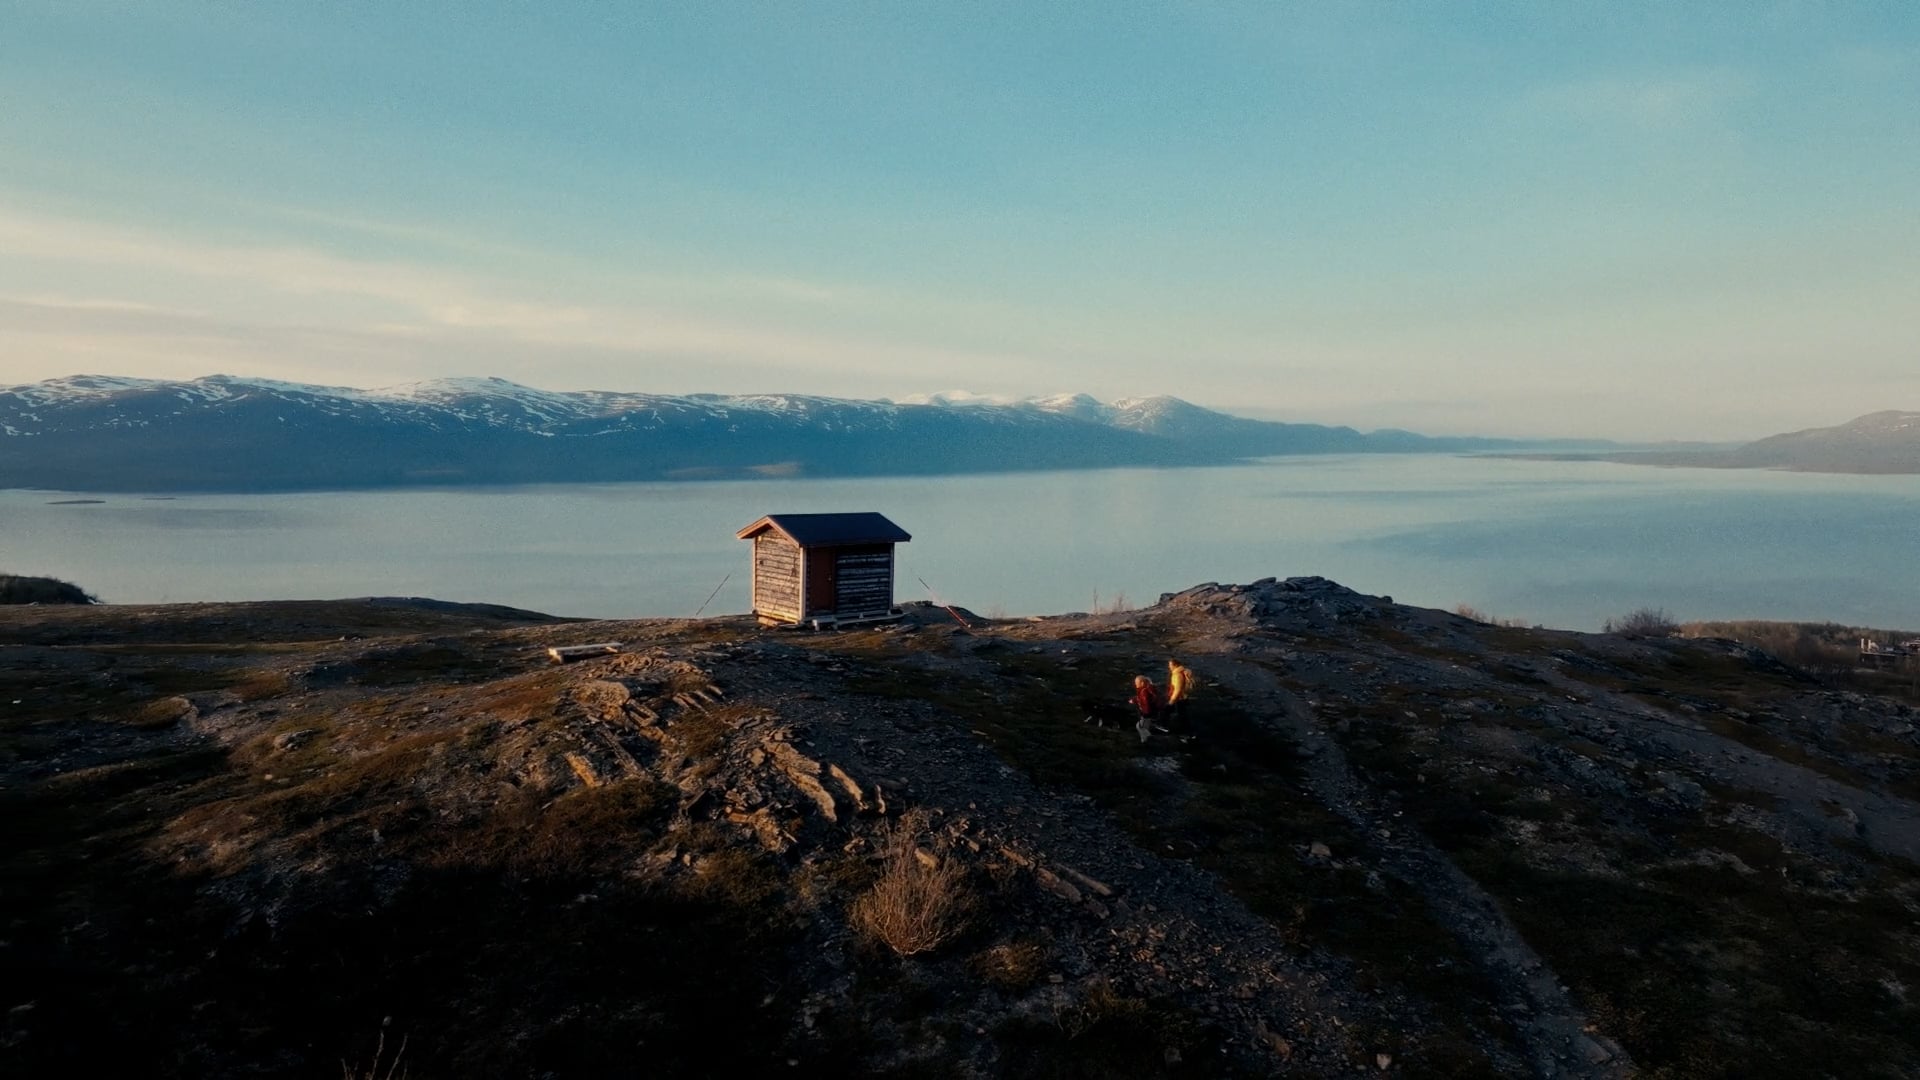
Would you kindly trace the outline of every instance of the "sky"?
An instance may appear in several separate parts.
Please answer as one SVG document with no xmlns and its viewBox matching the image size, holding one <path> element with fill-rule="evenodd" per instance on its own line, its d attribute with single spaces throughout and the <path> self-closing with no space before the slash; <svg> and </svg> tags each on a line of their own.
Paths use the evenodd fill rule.
<svg viewBox="0 0 1920 1080">
<path fill-rule="evenodd" d="M 1106 399 L 1165 393 L 1247 415 L 1450 434 L 1737 440 L 1920 404 L 1920 6 L 1906 2 L 1013 3 L 199 3 L 0 0 L 0 386 L 77 373 L 173 378 L 222 373 L 365 387 L 460 375 L 497 376 L 549 389 L 802 393 L 891 398 L 953 390 L 1011 396 L 1084 391 Z"/>
</svg>

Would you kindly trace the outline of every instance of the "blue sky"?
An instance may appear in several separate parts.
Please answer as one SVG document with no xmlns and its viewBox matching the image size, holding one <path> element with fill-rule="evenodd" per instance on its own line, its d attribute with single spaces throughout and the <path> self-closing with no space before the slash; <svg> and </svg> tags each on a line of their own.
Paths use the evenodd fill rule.
<svg viewBox="0 0 1920 1080">
<path fill-rule="evenodd" d="M 82 372 L 169 377 L 225 372 L 367 387 L 457 374 L 495 375 L 554 389 L 798 391 L 869 397 L 932 392 L 1170 394 L 1251 414 L 1442 432 L 1740 438 L 1920 404 L 1920 7 L 1905 3 L 1009 4 L 115 4 L 0 0 L 0 385 Z"/>
</svg>

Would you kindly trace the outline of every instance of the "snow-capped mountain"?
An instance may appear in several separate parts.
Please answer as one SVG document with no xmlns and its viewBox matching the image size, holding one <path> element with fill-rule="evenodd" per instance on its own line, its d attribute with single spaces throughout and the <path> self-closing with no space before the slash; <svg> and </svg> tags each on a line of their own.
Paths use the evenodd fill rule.
<svg viewBox="0 0 1920 1080">
<path fill-rule="evenodd" d="M 492 378 L 444 379 L 369 390 L 218 375 L 184 381 L 78 375 L 0 390 L 0 487 L 44 487 L 77 490 L 201 490 L 626 480 L 722 476 L 908 474 L 1220 463 L 1259 454 L 1368 450 L 1368 438 L 1348 428 L 1278 424 L 1227 416 L 1167 396 L 1103 403 L 1083 394 L 1000 402 L 956 392 L 914 401 L 864 401 L 795 394 L 732 395 L 546 391 Z M 1389 448 L 1457 449 L 1459 439 L 1410 448 L 1402 438 Z"/>
</svg>

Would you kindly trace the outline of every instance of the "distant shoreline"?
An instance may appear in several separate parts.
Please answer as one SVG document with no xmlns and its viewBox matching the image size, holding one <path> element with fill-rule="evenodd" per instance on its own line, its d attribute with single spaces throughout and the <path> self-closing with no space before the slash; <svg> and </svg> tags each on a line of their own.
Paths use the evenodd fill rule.
<svg viewBox="0 0 1920 1080">
<path fill-rule="evenodd" d="M 47 501 L 47 505 L 99 504 L 108 500 L 99 496 L 165 501 L 191 496 L 452 491 L 515 491 L 533 489 L 612 486 L 632 484 L 683 484 L 782 481 L 921 479 L 1030 475 L 1038 473 L 1078 474 L 1124 470 L 1169 471 L 1232 468 L 1277 461 L 1298 462 L 1332 461 L 1353 458 L 1496 458 L 1518 460 L 1555 460 L 1551 454 L 1496 453 L 1479 450 L 1412 450 L 1358 449 L 1267 454 L 1178 462 L 1125 462 L 1109 464 L 1044 464 L 956 469 L 941 468 L 808 471 L 801 463 L 783 463 L 783 467 L 758 466 L 681 469 L 666 474 L 597 478 L 556 477 L 548 479 L 505 480 L 482 478 L 463 481 L 450 476 L 368 483 L 341 483 L 186 486 L 162 482 L 145 485 L 69 484 L 9 484 L 0 479 L 0 492 L 12 491 L 81 496 Z M 1588 455 L 1572 454 L 1573 459 L 1583 459 Z"/>
<path fill-rule="evenodd" d="M 1842 475 L 1920 475 L 1920 466 L 1903 463 L 1890 463 L 1884 466 L 1862 465 L 1828 465 L 1800 462 L 1761 462 L 1742 460 L 1733 452 L 1652 452 L 1490 454 L 1486 456 L 1518 460 L 1562 462 L 1599 462 L 1665 468 L 1697 468 L 1727 470 L 1770 471 Z"/>
</svg>

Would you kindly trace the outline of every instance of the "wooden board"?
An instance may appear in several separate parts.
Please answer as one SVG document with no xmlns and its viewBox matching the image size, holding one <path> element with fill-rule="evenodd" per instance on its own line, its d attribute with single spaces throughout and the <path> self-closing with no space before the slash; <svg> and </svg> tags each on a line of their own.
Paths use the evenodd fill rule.
<svg viewBox="0 0 1920 1080">
<path fill-rule="evenodd" d="M 545 652 L 553 663 L 566 663 L 576 660 L 619 653 L 623 647 L 621 643 L 609 642 L 570 646 L 549 647 Z"/>
</svg>

